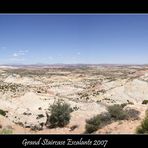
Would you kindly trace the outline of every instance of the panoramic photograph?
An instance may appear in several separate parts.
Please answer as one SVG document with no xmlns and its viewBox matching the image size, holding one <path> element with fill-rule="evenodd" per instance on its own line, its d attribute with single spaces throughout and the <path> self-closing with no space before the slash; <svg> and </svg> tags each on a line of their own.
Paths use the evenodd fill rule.
<svg viewBox="0 0 148 148">
<path fill-rule="evenodd" d="M 148 15 L 140 14 L 1 14 L 0 17 L 0 134 L 144 134 L 148 133 Z"/>
</svg>

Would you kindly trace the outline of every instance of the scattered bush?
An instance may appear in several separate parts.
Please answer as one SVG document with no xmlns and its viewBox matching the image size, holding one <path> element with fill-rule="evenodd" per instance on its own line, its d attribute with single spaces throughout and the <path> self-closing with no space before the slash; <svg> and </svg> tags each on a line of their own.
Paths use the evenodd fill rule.
<svg viewBox="0 0 148 148">
<path fill-rule="evenodd" d="M 129 104 L 127 103 L 122 103 L 121 106 L 123 108 Z"/>
<path fill-rule="evenodd" d="M 142 104 L 148 104 L 148 100 L 143 100 Z"/>
<path fill-rule="evenodd" d="M 100 114 L 101 125 L 103 126 L 109 123 L 110 123 L 111 119 L 111 115 L 107 112 Z"/>
<path fill-rule="evenodd" d="M 140 126 L 136 129 L 136 133 L 141 134 L 148 134 L 148 112 L 146 112 L 146 115 Z"/>
<path fill-rule="evenodd" d="M 88 120 L 86 120 L 85 131 L 86 129 L 85 133 L 92 133 L 96 131 L 100 128 L 110 123 L 115 120 L 119 120 L 130 119 L 136 120 L 140 118 L 139 117 L 140 112 L 134 109 L 129 109 L 123 110 L 123 106 L 127 105 L 126 104 L 120 105 L 116 104 L 108 107 L 108 112 L 103 113 L 95 116 L 91 118 Z"/>
<path fill-rule="evenodd" d="M 31 126 L 30 129 L 34 131 L 38 131 L 43 130 L 43 126 L 41 125 L 33 125 L 35 126 Z"/>
<path fill-rule="evenodd" d="M 7 112 L 8 111 L 1 110 L 0 108 L 0 115 L 5 116 Z"/>
<path fill-rule="evenodd" d="M 100 115 L 97 115 L 93 117 L 87 120 L 86 119 L 86 123 L 85 130 L 86 128 L 86 133 L 92 133 L 98 129 L 101 123 Z"/>
<path fill-rule="evenodd" d="M 110 123 L 111 121 L 111 117 L 109 113 L 107 112 L 100 114 L 93 117 L 87 120 L 86 121 L 86 122 L 85 131 L 86 129 L 85 133 L 93 133 L 94 132 L 103 126 L 104 126 Z"/>
<path fill-rule="evenodd" d="M 63 127 L 69 123 L 70 119 L 70 114 L 72 110 L 69 104 L 66 104 L 68 103 L 58 101 L 58 102 L 52 105 L 51 108 L 51 115 L 47 117 L 47 121 L 46 124 L 51 126 L 48 126 L 52 128 L 57 127 Z"/>
<path fill-rule="evenodd" d="M 121 105 L 116 104 L 108 107 L 108 111 L 113 119 L 117 120 L 121 120 L 126 119 L 127 115 L 127 114 L 123 109 Z"/>
<path fill-rule="evenodd" d="M 133 109 L 129 109 L 123 110 L 123 109 L 127 104 L 126 103 L 119 105 L 120 104 L 116 104 L 108 107 L 108 112 L 97 115 L 93 117 L 88 120 L 86 120 L 85 131 L 86 129 L 85 133 L 92 133 L 96 131 L 103 126 L 104 126 L 110 123 L 114 120 L 118 120 L 131 119 L 135 120 L 139 119 L 139 114 L 141 113 L 137 110 Z M 147 122 L 147 123 L 143 123 L 148 125 L 148 121 L 148 117 L 147 117 L 147 121 L 144 122 Z M 142 128 L 137 129 L 140 131 L 142 131 Z M 148 126 L 147 127 L 147 134 L 148 132 Z M 147 116 L 148 116 L 148 110 L 147 112 Z M 146 127 L 146 125 L 142 125 L 145 127 Z"/>
<path fill-rule="evenodd" d="M 44 117 L 44 115 L 42 114 L 38 114 L 36 119 L 39 119 Z"/>
<path fill-rule="evenodd" d="M 72 111 L 76 111 L 79 110 L 79 107 L 75 106 L 72 108 Z"/>
<path fill-rule="evenodd" d="M 85 127 L 85 131 L 86 129 L 85 133 L 92 133 L 98 130 L 98 126 L 91 124 L 86 124 Z"/>
</svg>

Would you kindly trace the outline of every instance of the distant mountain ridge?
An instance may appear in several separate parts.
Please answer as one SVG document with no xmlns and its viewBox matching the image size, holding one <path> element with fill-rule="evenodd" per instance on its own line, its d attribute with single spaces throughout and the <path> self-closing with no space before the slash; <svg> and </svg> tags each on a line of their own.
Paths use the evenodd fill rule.
<svg viewBox="0 0 148 148">
<path fill-rule="evenodd" d="M 38 64 L 2 64 L 1 63 L 0 68 L 73 68 L 71 67 L 75 68 L 78 67 L 78 68 L 83 67 L 97 67 L 95 66 L 100 67 L 126 67 L 137 66 L 135 67 L 144 66 L 148 66 L 148 64 L 64 64 L 60 63 L 56 64 L 44 64 L 40 63 Z"/>
</svg>

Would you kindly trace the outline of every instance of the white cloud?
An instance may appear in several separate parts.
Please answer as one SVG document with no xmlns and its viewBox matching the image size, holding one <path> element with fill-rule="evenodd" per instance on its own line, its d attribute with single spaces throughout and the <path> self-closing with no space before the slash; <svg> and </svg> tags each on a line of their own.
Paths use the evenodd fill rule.
<svg viewBox="0 0 148 148">
<path fill-rule="evenodd" d="M 20 50 L 17 52 L 22 53 L 28 53 L 30 51 L 28 50 Z"/>
<path fill-rule="evenodd" d="M 24 55 L 25 55 L 25 53 L 21 52 L 23 53 L 18 53 L 18 55 L 21 55 L 19 56 Z"/>
<path fill-rule="evenodd" d="M 13 53 L 13 57 L 15 57 L 19 56 L 17 53 Z"/>
<path fill-rule="evenodd" d="M 29 50 L 20 50 L 18 51 L 14 53 L 13 52 L 13 57 L 23 56 L 26 55 L 27 52 L 28 54 Z"/>
<path fill-rule="evenodd" d="M 19 50 L 17 51 L 10 56 L 9 60 L 14 61 L 24 61 L 25 60 L 24 57 L 26 54 L 27 52 L 28 54 L 29 50 Z"/>
<path fill-rule="evenodd" d="M 12 56 L 14 57 L 23 56 L 26 54 L 24 53 L 22 53 L 16 52 L 15 54 L 14 52 Z"/>
</svg>

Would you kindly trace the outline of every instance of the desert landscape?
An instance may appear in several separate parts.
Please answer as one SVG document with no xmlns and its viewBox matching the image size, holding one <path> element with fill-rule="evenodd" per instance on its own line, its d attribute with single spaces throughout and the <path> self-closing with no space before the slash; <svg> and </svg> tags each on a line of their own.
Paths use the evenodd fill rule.
<svg viewBox="0 0 148 148">
<path fill-rule="evenodd" d="M 137 128 L 141 123 L 145 117 L 145 113 L 148 108 L 148 65 L 106 65 L 108 64 L 100 65 L 84 65 L 79 64 L 77 65 L 17 65 L 13 66 L 3 65 L 0 66 L 0 129 L 1 133 L 24 134 L 81 134 L 86 133 L 86 123 L 90 123 L 88 120 L 98 115 L 106 115 L 101 120 L 103 124 L 91 132 L 87 133 L 104 134 L 135 134 Z M 50 128 L 48 119 L 51 114 L 50 107 L 57 101 L 68 103 L 71 109 L 69 122 L 65 126 Z M 118 106 L 120 108 L 119 112 L 114 113 L 118 115 L 113 116 L 108 108 L 114 105 Z M 127 116 L 124 118 L 117 117 L 120 113 L 122 109 Z"/>
</svg>

